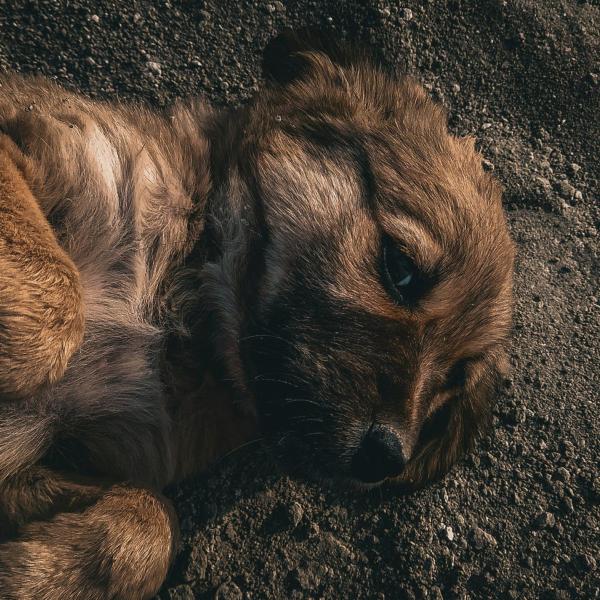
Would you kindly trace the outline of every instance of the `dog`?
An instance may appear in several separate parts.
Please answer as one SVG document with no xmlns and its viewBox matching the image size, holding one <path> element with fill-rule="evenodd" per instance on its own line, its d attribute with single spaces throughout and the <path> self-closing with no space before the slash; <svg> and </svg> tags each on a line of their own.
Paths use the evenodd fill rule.
<svg viewBox="0 0 600 600">
<path fill-rule="evenodd" d="M 177 517 L 161 490 L 170 483 L 197 473 L 224 453 L 261 435 L 289 472 L 366 488 L 388 481 L 410 490 L 442 476 L 469 447 L 486 419 L 495 387 L 507 368 L 514 249 L 507 228 L 498 183 L 483 169 L 472 139 L 449 135 L 445 113 L 410 76 L 393 76 L 365 53 L 334 45 L 323 36 L 285 32 L 268 44 L 263 59 L 266 88 L 243 108 L 216 111 L 199 99 L 176 103 L 168 112 L 154 112 L 136 105 L 96 102 L 42 79 L 3 74 L 0 89 L 0 561 L 0 596 L 7 599 L 148 598 L 160 588 L 178 547 Z"/>
</svg>

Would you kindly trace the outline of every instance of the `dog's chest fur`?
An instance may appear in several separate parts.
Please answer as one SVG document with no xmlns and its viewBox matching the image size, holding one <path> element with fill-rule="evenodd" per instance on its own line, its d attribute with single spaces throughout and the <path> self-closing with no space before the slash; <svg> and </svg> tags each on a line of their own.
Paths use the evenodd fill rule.
<svg viewBox="0 0 600 600">
<path fill-rule="evenodd" d="M 208 111 L 200 105 L 176 108 L 171 115 L 159 116 L 138 108 L 114 107 L 93 102 L 69 94 L 47 82 L 14 78 L 3 80 L 0 90 L 0 130 L 9 135 L 23 153 L 22 164 L 28 181 L 63 246 L 80 270 L 84 296 L 86 325 L 83 345 L 72 359 L 64 379 L 45 393 L 45 400 L 61 418 L 56 431 L 88 430 L 76 443 L 84 445 L 87 458 L 100 469 L 110 471 L 113 464 L 119 466 L 121 476 L 156 482 L 171 479 L 175 468 L 170 415 L 161 368 L 161 358 L 167 338 L 179 325 L 168 308 L 170 288 L 178 288 L 173 276 L 203 229 L 203 205 L 208 183 L 205 142 L 199 128 Z"/>
</svg>

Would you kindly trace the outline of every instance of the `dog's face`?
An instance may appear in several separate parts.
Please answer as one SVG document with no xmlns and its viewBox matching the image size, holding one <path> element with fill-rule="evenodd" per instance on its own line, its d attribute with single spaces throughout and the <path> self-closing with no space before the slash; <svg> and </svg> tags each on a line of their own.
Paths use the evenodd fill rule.
<svg viewBox="0 0 600 600">
<path fill-rule="evenodd" d="M 307 473 L 371 484 L 392 478 L 413 487 L 444 473 L 470 444 L 485 414 L 494 385 L 504 367 L 504 347 L 510 325 L 513 248 L 507 232 L 498 186 L 482 169 L 471 139 L 457 139 L 447 132 L 445 115 L 412 80 L 393 81 L 363 59 L 334 59 L 321 50 L 300 54 L 279 45 L 266 62 L 277 81 L 249 110 L 245 130 L 244 171 L 251 172 L 242 203 L 253 205 L 255 238 L 253 267 L 247 267 L 236 296 L 245 298 L 238 330 L 239 373 L 253 396 L 264 431 L 276 453 L 289 467 Z M 276 77 L 296 67 L 297 77 Z"/>
</svg>

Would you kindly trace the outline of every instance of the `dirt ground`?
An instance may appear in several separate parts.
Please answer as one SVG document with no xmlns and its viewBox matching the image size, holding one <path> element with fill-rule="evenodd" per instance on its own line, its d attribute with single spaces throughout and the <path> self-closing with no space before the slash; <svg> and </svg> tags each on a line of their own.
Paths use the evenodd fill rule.
<svg viewBox="0 0 600 600">
<path fill-rule="evenodd" d="M 600 366 L 599 206 L 600 152 L 600 6 L 597 0 L 433 0 L 407 3 L 318 1 L 263 2 L 229 1 L 0 0 L 0 67 L 47 74 L 96 97 L 146 101 L 158 106 L 188 94 L 202 94 L 217 104 L 238 104 L 258 89 L 260 52 L 267 40 L 284 26 L 314 25 L 334 30 L 341 38 L 367 41 L 392 65 L 415 74 L 449 110 L 451 127 L 456 133 L 476 135 L 487 164 L 505 185 L 505 203 L 518 248 L 512 375 L 498 400 L 491 430 L 473 454 L 436 485 L 405 498 L 389 488 L 365 495 L 293 481 L 279 472 L 263 448 L 246 448 L 223 461 L 208 474 L 170 491 L 182 518 L 183 548 L 160 599 L 325 598 L 600 598 L 600 417 L 597 410 Z"/>
</svg>

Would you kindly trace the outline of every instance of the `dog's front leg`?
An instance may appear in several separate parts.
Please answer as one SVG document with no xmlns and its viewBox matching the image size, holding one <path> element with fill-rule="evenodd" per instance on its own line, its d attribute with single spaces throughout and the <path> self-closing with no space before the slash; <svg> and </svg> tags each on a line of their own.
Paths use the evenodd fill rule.
<svg viewBox="0 0 600 600">
<path fill-rule="evenodd" d="M 42 384 L 54 382 L 61 377 L 73 352 L 79 347 L 83 336 L 84 324 L 79 273 L 71 260 L 59 245 L 51 227 L 41 210 L 25 179 L 26 160 L 12 141 L 5 135 L 0 135 L 0 397 L 19 398 L 31 396 Z"/>
</svg>

